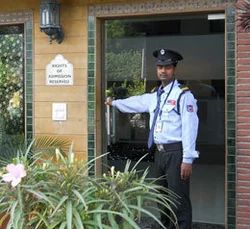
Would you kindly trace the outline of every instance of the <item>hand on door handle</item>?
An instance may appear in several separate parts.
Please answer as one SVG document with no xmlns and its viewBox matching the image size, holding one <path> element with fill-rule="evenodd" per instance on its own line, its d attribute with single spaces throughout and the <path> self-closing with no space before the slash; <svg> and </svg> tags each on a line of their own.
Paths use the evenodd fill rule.
<svg viewBox="0 0 250 229">
<path fill-rule="evenodd" d="M 105 106 L 106 105 L 112 106 L 112 98 L 111 97 L 107 97 L 105 102 Z"/>
</svg>

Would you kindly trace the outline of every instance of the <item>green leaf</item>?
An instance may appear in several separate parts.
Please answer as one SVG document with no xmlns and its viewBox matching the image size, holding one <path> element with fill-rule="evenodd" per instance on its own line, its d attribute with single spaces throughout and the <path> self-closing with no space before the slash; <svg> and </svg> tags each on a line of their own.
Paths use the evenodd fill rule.
<svg viewBox="0 0 250 229">
<path fill-rule="evenodd" d="M 84 229 L 84 227 L 82 223 L 82 221 L 80 215 L 76 209 L 73 209 L 73 215 L 75 219 L 74 221 L 76 225 L 76 228 L 79 229 Z"/>
<path fill-rule="evenodd" d="M 136 169 L 136 168 L 141 161 L 147 156 L 149 155 L 147 154 L 144 155 L 138 160 L 134 166 L 133 166 L 131 171 L 137 170 Z"/>
<path fill-rule="evenodd" d="M 173 214 L 172 214 L 174 218 L 174 220 L 170 215 L 170 214 L 165 212 L 165 211 L 158 208 L 159 207 L 148 206 L 148 209 L 153 211 L 158 212 L 163 215 L 164 215 L 174 224 L 178 223 L 177 222 L 177 219 L 174 212 Z"/>
<path fill-rule="evenodd" d="M 32 189 L 27 189 L 26 191 L 31 193 L 35 195 L 39 198 L 43 199 L 49 203 L 50 203 L 53 208 L 55 208 L 54 205 L 50 200 L 44 193 L 38 191 L 30 190 Z"/>
<path fill-rule="evenodd" d="M 17 208 L 16 207 L 15 213 L 15 217 L 13 223 L 14 228 L 15 228 L 19 229 L 18 228 L 22 229 L 23 221 L 23 217 L 20 217 L 23 215 L 21 209 Z"/>
<path fill-rule="evenodd" d="M 45 218 L 43 214 L 41 214 L 41 213 L 36 211 L 36 212 L 33 213 L 36 214 L 40 219 L 39 223 L 36 225 L 39 226 L 40 223 L 42 222 L 47 226 L 45 227 L 50 228 L 50 226 L 48 222 Z M 45 210 L 44 214 L 47 212 Z M 36 227 L 36 228 L 40 228 L 38 227 Z"/>
<path fill-rule="evenodd" d="M 25 155 L 24 153 L 25 160 L 27 160 L 29 153 L 30 155 L 31 149 L 32 147 L 35 141 L 36 140 L 32 140 L 32 142 L 31 142 L 26 150 Z"/>
<path fill-rule="evenodd" d="M 85 208 L 86 211 L 88 208 L 88 207 L 84 199 L 80 193 L 76 190 L 73 190 L 73 192 L 83 204 Z"/>
<path fill-rule="evenodd" d="M 84 223 L 87 227 L 85 228 L 89 229 L 92 228 L 90 229 L 94 229 L 98 228 L 98 226 L 97 222 L 96 222 L 92 220 L 93 221 L 85 221 Z M 111 229 L 110 226 L 102 225 L 103 227 L 103 229 Z M 91 227 L 88 227 L 89 226 Z"/>
<path fill-rule="evenodd" d="M 138 208 L 138 207 L 133 205 L 129 205 L 129 207 L 138 211 L 140 211 L 147 215 L 151 218 L 155 220 L 162 228 L 167 229 L 161 222 L 157 217 L 147 210 L 142 208 Z"/>
<path fill-rule="evenodd" d="M 18 204 L 18 201 L 16 201 L 12 204 L 10 214 L 11 224 L 14 225 L 15 225 L 15 221 L 14 223 L 15 218 L 15 214 L 16 208 Z"/>
<path fill-rule="evenodd" d="M 138 209 L 141 209 L 142 207 L 142 197 L 141 196 L 137 196 L 137 205 Z M 141 210 L 140 212 L 139 210 L 138 215 L 139 221 L 141 218 Z"/>
<path fill-rule="evenodd" d="M 63 196 L 65 197 L 62 197 L 60 201 L 54 210 L 50 217 L 53 217 L 64 203 L 68 198 L 68 196 Z"/>
<path fill-rule="evenodd" d="M 122 193 L 127 194 L 131 192 L 134 193 L 134 192 L 142 190 L 142 187 L 138 186 L 136 187 L 134 187 L 123 191 L 125 192 Z"/>
<path fill-rule="evenodd" d="M 140 228 L 134 220 L 132 219 L 127 215 L 123 213 L 118 212 L 109 210 L 93 210 L 88 212 L 91 214 L 105 214 L 103 213 L 109 214 L 107 213 L 117 215 L 124 219 L 125 220 L 132 226 L 133 226 L 134 229 L 140 229 Z"/>
<path fill-rule="evenodd" d="M 87 162 L 86 167 L 87 167 L 91 166 L 93 162 L 95 162 L 99 159 L 108 155 L 110 153 L 105 153 L 101 155 L 92 159 Z"/>
<path fill-rule="evenodd" d="M 125 173 L 129 172 L 129 168 L 131 163 L 131 160 L 127 160 L 124 170 L 124 174 Z"/>
<path fill-rule="evenodd" d="M 99 229 L 103 229 L 103 225 L 102 227 L 103 224 L 102 223 L 101 214 L 96 214 L 95 217 L 95 219 L 97 222 Z"/>
<path fill-rule="evenodd" d="M 119 228 L 118 224 L 117 224 L 115 219 L 113 215 L 113 214 L 108 213 L 108 218 L 111 225 L 111 228 L 114 229 L 119 229 Z"/>
<path fill-rule="evenodd" d="M 91 186 L 87 188 L 81 195 L 81 196 L 85 197 L 85 194 L 87 196 L 91 196 L 95 191 L 96 193 L 96 187 L 90 184 L 87 184 Z M 91 178 L 92 180 L 94 179 L 92 178 Z"/>
<path fill-rule="evenodd" d="M 63 229 L 66 228 L 67 224 L 66 222 L 62 222 L 59 228 L 59 229 Z M 68 228 L 67 227 L 67 229 L 68 229 Z"/>
<path fill-rule="evenodd" d="M 66 213 L 66 219 L 67 225 L 67 229 L 71 229 L 72 227 L 72 204 L 71 200 L 67 200 Z"/>
<path fill-rule="evenodd" d="M 115 194 L 120 202 L 126 210 L 130 213 L 131 213 L 131 212 L 127 206 L 127 205 L 121 198 L 117 192 L 113 193 Z"/>
<path fill-rule="evenodd" d="M 157 195 L 159 196 L 154 196 L 150 195 L 152 196 L 146 196 L 145 195 L 144 200 L 149 200 L 158 204 L 164 208 L 168 209 L 170 212 L 170 213 L 174 215 L 175 214 L 171 207 L 169 203 L 171 203 L 171 201 L 170 200 L 166 201 L 165 199 L 161 198 L 161 196 Z"/>
</svg>

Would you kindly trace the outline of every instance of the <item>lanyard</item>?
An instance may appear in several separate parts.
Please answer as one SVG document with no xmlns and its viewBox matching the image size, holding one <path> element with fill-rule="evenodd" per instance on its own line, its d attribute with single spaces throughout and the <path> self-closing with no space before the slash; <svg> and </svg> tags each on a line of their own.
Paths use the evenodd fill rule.
<svg viewBox="0 0 250 229">
<path fill-rule="evenodd" d="M 162 111 L 163 107 L 165 104 L 172 90 L 174 85 L 175 79 L 174 79 L 171 85 L 171 87 L 162 105 L 159 112 L 159 117 L 161 121 L 161 119 Z"/>
</svg>

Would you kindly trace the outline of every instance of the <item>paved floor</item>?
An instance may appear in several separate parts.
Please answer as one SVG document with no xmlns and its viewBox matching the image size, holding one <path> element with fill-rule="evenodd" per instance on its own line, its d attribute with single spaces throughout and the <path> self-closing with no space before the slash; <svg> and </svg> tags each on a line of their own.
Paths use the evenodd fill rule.
<svg viewBox="0 0 250 229">
<path fill-rule="evenodd" d="M 194 222 L 192 228 L 193 229 L 225 229 L 225 226 L 223 225 L 214 224 L 200 223 Z M 140 228 L 143 229 L 163 229 L 156 223 L 152 222 L 152 220 L 148 218 L 144 218 L 141 222 L 140 224 Z"/>
</svg>

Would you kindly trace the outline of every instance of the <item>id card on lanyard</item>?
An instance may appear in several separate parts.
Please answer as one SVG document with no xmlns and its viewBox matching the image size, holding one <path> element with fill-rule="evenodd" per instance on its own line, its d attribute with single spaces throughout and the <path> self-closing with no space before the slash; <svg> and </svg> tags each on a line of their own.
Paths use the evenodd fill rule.
<svg viewBox="0 0 250 229">
<path fill-rule="evenodd" d="M 155 133 L 161 133 L 163 128 L 163 122 L 162 121 L 158 121 L 156 124 L 155 129 Z"/>
<path fill-rule="evenodd" d="M 155 130 L 155 133 L 161 133 L 163 129 L 163 122 L 161 120 L 162 111 L 163 107 L 165 104 L 173 88 L 173 87 L 175 80 L 173 80 L 171 87 L 163 103 L 163 104 L 160 109 L 159 114 L 159 118 L 157 122 L 156 123 L 155 128 L 154 132 Z"/>
</svg>

